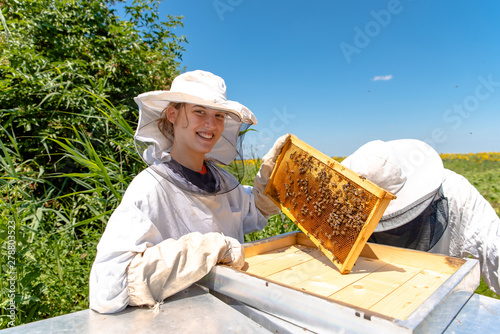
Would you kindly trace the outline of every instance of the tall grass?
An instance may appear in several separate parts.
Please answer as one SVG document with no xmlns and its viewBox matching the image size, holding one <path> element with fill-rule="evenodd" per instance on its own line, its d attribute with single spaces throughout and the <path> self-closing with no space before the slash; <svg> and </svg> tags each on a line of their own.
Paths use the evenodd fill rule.
<svg viewBox="0 0 500 334">
<path fill-rule="evenodd" d="M 468 179 L 469 182 L 478 189 L 478 190 L 493 207 L 498 215 L 500 216 L 500 152 L 483 152 L 482 153 L 472 154 L 441 154 L 443 161 L 445 167 L 458 173 Z"/>
<path fill-rule="evenodd" d="M 17 325 L 52 316 L 67 313 L 67 311 L 86 308 L 87 284 L 85 278 L 89 266 L 82 260 L 88 252 L 93 253 L 99 233 L 93 230 L 89 238 L 84 239 L 76 236 L 75 230 L 71 224 L 71 216 L 67 214 L 68 203 L 61 200 L 57 193 L 57 188 L 45 178 L 44 171 L 29 161 L 21 161 L 18 154 L 18 143 L 16 138 L 9 134 L 10 143 L 8 147 L 2 143 L 2 150 L 0 160 L 4 172 L 0 180 L 1 205 L 0 210 L 1 223 L 0 234 L 1 251 L 0 288 L 2 295 L 0 302 L 0 319 L 2 329 L 9 323 Z M 10 318 L 6 308 L 13 303 L 15 307 L 15 319 Z M 15 231 L 14 243 L 7 242 L 13 227 Z M 35 197 L 35 192 L 42 195 Z M 2 127 L 0 131 L 8 131 Z M 83 201 L 75 198 L 77 202 Z"/>
<path fill-rule="evenodd" d="M 6 128 L 0 127 L 10 142 L 0 142 L 0 164 L 3 172 L 0 178 L 0 233 L 1 255 L 0 278 L 0 328 L 17 325 L 88 308 L 88 280 L 91 266 L 95 257 L 96 247 L 110 214 L 119 202 L 127 186 L 137 172 L 143 168 L 143 163 L 134 151 L 131 126 L 108 101 L 102 100 L 101 121 L 109 123 L 109 127 L 120 129 L 119 135 L 108 141 L 94 137 L 83 128 L 70 127 L 75 137 L 50 139 L 65 151 L 58 160 L 72 160 L 77 168 L 71 172 L 47 175 L 33 160 L 23 161 L 18 150 L 18 141 Z M 8 253 L 13 247 L 8 241 L 9 225 L 15 229 L 15 253 Z M 8 307 L 15 304 L 15 319 L 11 319 Z M 64 184 L 70 184 L 73 191 L 61 193 Z M 104 153 L 98 154 L 96 148 L 98 144 L 100 151 Z"/>
</svg>

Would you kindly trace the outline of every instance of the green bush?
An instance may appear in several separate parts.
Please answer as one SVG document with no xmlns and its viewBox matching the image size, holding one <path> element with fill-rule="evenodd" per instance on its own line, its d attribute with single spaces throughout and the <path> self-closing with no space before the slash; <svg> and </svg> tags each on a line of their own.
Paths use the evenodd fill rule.
<svg viewBox="0 0 500 334">
<path fill-rule="evenodd" d="M 119 18 L 111 7 L 113 0 L 8 0 L 0 2 L 0 125 L 0 230 L 0 329 L 88 308 L 88 278 L 99 238 L 111 213 L 118 203 L 129 182 L 145 166 L 135 152 L 132 137 L 137 117 L 137 108 L 132 97 L 146 91 L 168 88 L 173 78 L 180 73 L 180 61 L 186 39 L 173 34 L 175 27 L 182 26 L 181 17 L 168 16 L 165 21 L 158 18 L 158 0 L 137 0 L 125 7 L 128 19 Z M 15 305 L 13 318 L 9 308 L 10 304 Z"/>
<path fill-rule="evenodd" d="M 175 36 L 171 30 L 182 24 L 179 17 L 169 17 L 166 22 L 159 21 L 157 10 L 158 2 L 145 0 L 135 1 L 133 6 L 126 7 L 130 20 L 122 20 L 109 5 L 114 1 L 88 0 L 24 0 L 20 1 L 8 0 L 0 4 L 5 21 L 0 42 L 0 122 L 19 139 L 19 152 L 24 159 L 31 159 L 45 168 L 47 172 L 66 172 L 81 168 L 69 160 L 60 160 L 61 149 L 49 139 L 73 136 L 72 126 L 85 130 L 90 137 L 103 139 L 107 141 L 115 138 L 116 130 L 109 128 L 109 121 L 101 115 L 98 109 L 99 101 L 105 99 L 112 101 L 124 118 L 135 121 L 137 117 L 135 104 L 131 98 L 145 91 L 168 88 L 172 80 L 179 72 L 180 58 L 185 38 Z M 100 151 L 102 146 L 96 144 L 96 151 Z M 2 141 L 7 139 L 0 133 Z"/>
</svg>

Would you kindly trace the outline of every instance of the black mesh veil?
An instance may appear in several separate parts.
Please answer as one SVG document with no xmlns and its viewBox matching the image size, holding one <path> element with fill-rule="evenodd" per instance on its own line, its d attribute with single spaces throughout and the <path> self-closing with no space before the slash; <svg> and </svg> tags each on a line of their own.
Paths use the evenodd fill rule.
<svg viewBox="0 0 500 334">
<path fill-rule="evenodd" d="M 433 248 L 443 235 L 448 223 L 448 200 L 444 195 L 441 187 L 435 194 L 431 203 L 416 217 L 404 224 L 395 228 L 379 232 L 374 232 L 368 241 L 376 243 L 399 247 L 424 251 L 428 251 Z M 396 217 L 392 219 L 400 219 L 400 217 Z"/>
</svg>

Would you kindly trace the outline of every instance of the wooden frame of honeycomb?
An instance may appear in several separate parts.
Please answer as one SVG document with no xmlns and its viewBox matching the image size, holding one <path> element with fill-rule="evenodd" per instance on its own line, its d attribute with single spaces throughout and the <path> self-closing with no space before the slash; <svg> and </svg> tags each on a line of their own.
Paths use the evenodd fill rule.
<svg viewBox="0 0 500 334">
<path fill-rule="evenodd" d="M 336 266 L 343 275 L 350 272 L 368 239 L 373 232 L 389 203 L 395 196 L 345 167 L 336 161 L 291 135 L 278 157 L 265 193 L 308 237 Z"/>
</svg>

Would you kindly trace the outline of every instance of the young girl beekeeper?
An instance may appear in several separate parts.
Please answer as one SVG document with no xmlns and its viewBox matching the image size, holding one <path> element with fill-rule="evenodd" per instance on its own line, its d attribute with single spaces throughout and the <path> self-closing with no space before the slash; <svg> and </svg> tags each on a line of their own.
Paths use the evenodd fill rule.
<svg viewBox="0 0 500 334">
<path fill-rule="evenodd" d="M 127 305 L 151 307 L 196 282 L 209 272 L 215 264 L 222 263 L 240 269 L 245 262 L 241 244 L 246 233 L 263 229 L 269 216 L 278 212 L 277 207 L 263 195 L 278 153 L 285 138 L 280 138 L 272 149 L 264 158 L 253 187 L 241 185 L 234 177 L 216 164 L 229 164 L 238 156 L 239 133 L 257 122 L 252 112 L 240 103 L 226 99 L 226 87 L 223 79 L 211 73 L 198 70 L 182 74 L 175 78 L 169 91 L 155 91 L 142 94 L 134 99 L 139 107 L 139 120 L 135 138 L 137 151 L 149 167 L 137 175 L 127 189 L 120 204 L 112 215 L 97 247 L 97 255 L 90 274 L 90 308 L 101 313 L 111 313 L 123 310 Z"/>
</svg>

